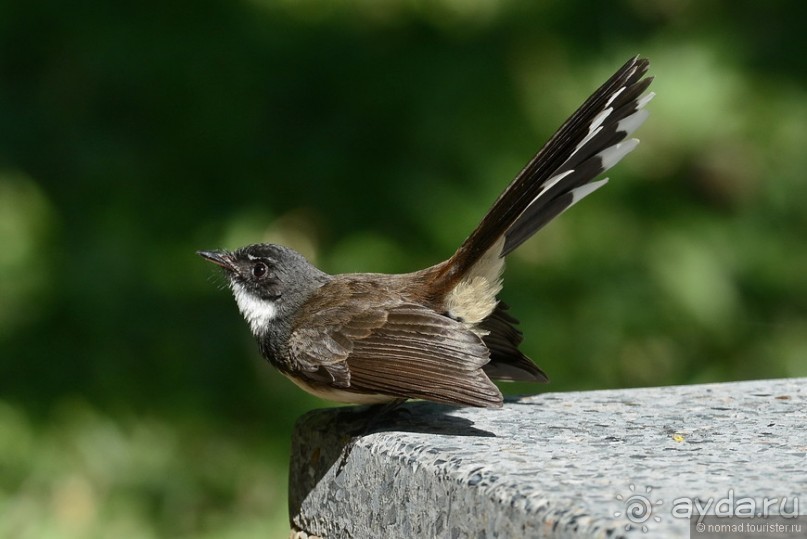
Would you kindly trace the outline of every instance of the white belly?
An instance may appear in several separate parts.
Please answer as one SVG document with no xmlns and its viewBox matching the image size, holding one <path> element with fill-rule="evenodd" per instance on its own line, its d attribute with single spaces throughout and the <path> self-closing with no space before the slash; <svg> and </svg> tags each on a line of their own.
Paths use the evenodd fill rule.
<svg viewBox="0 0 807 539">
<path fill-rule="evenodd" d="M 295 378 L 285 373 L 283 374 L 296 385 L 307 392 L 322 399 L 340 403 L 355 404 L 376 404 L 387 403 L 399 397 L 379 394 L 367 394 L 352 392 L 335 388 L 318 386 L 314 387 L 301 380 Z"/>
</svg>

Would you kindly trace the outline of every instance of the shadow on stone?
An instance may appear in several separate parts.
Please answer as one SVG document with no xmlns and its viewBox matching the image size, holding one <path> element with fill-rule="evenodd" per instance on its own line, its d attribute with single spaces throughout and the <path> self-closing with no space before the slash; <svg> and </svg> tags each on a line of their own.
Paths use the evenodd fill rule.
<svg viewBox="0 0 807 539">
<path fill-rule="evenodd" d="M 470 419 L 450 415 L 457 408 L 424 402 L 410 402 L 379 417 L 374 416 L 379 413 L 378 408 L 363 406 L 313 410 L 302 416 L 295 424 L 292 445 L 289 480 L 289 511 L 291 524 L 305 530 L 305 522 L 296 521 L 302 506 L 309 494 L 322 480 L 339 485 L 339 476 L 347 460 L 351 458 L 351 450 L 365 437 L 399 432 L 406 433 L 426 434 L 436 436 L 482 437 L 487 438 L 496 436 L 491 432 L 476 428 Z"/>
</svg>

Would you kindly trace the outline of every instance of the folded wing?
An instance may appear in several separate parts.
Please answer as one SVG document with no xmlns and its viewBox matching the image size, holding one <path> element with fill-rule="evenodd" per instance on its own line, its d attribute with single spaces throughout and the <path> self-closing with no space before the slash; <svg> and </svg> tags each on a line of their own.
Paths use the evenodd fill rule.
<svg viewBox="0 0 807 539">
<path fill-rule="evenodd" d="M 380 394 L 483 407 L 496 407 L 502 405 L 502 395 L 482 369 L 490 361 L 490 352 L 481 337 L 460 322 L 439 314 L 424 306 L 397 299 L 393 296 L 363 293 L 359 284 L 336 281 L 325 286 L 340 287 L 340 297 L 350 298 L 339 308 L 318 310 L 317 305 L 306 305 L 306 327 L 293 330 L 289 341 L 296 374 L 305 378 L 306 382 L 364 394 Z M 327 297 L 329 291 L 321 291 L 316 297 Z"/>
</svg>

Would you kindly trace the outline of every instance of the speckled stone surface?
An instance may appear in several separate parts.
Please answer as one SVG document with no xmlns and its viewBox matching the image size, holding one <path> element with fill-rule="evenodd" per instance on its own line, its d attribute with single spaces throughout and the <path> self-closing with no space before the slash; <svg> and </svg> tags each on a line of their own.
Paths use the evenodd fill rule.
<svg viewBox="0 0 807 539">
<path fill-rule="evenodd" d="M 696 503 L 721 502 L 723 509 L 746 497 L 761 505 L 765 498 L 778 498 L 771 511 L 776 513 L 783 499 L 782 512 L 807 514 L 807 378 L 641 389 L 543 394 L 508 401 L 502 410 L 461 409 L 419 402 L 410 404 L 376 422 L 369 434 L 356 438 L 353 433 L 363 431 L 367 418 L 352 408 L 317 410 L 300 418 L 294 434 L 290 480 L 290 517 L 295 528 L 325 538 L 405 538 L 630 537 L 689 537 L 689 520 L 680 516 Z"/>
</svg>

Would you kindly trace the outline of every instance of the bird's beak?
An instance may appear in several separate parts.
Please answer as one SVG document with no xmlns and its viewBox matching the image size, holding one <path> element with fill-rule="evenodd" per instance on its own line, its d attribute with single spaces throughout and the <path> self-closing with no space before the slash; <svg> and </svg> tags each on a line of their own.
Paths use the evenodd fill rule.
<svg viewBox="0 0 807 539">
<path fill-rule="evenodd" d="M 197 251 L 197 254 L 203 258 L 229 271 L 236 271 L 236 267 L 234 262 L 234 258 L 232 254 L 226 251 Z"/>
</svg>

